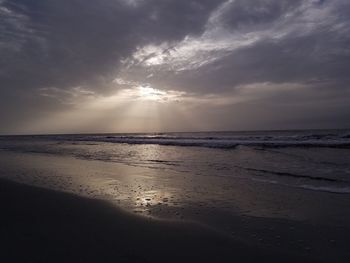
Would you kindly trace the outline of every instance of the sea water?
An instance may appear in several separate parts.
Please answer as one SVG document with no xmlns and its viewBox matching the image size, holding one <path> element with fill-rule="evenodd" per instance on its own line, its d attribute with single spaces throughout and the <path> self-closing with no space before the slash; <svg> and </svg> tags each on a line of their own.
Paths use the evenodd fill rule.
<svg viewBox="0 0 350 263">
<path fill-rule="evenodd" d="M 350 130 L 300 130 L 296 131 L 267 131 L 221 132 L 165 133 L 111 134 L 41 135 L 15 136 L 0 136 L 0 150 L 5 151 L 45 154 L 61 156 L 70 156 L 79 159 L 118 163 L 129 166 L 158 170 L 203 176 L 241 178 L 264 184 L 277 184 L 293 188 L 302 188 L 317 191 L 350 194 Z"/>
</svg>

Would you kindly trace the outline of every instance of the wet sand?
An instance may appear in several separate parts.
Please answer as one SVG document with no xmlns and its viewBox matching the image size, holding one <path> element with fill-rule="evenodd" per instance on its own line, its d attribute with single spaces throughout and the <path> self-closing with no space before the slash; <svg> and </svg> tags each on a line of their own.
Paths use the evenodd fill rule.
<svg viewBox="0 0 350 263">
<path fill-rule="evenodd" d="M 0 192 L 1 214 L 0 220 L 1 242 L 1 259 L 5 262 L 322 262 L 306 254 L 292 254 L 274 247 L 257 246 L 238 239 L 231 233 L 222 233 L 194 223 L 170 221 L 161 221 L 135 215 L 119 210 L 108 202 L 85 198 L 74 195 L 16 183 L 0 179 Z"/>
<path fill-rule="evenodd" d="M 43 256 L 42 262 L 64 261 L 87 262 L 114 261 L 108 259 L 115 258 L 122 262 L 174 262 L 233 262 L 260 262 L 262 257 L 269 262 L 285 261 L 296 262 L 329 262 L 350 263 L 350 216 L 348 195 L 314 191 L 275 184 L 267 184 L 244 179 L 215 176 L 200 176 L 190 173 L 173 173 L 169 171 L 130 166 L 112 162 L 82 160 L 68 156 L 59 156 L 39 154 L 0 152 L 0 177 L 11 181 L 0 181 L 2 215 L 1 222 L 1 250 L 7 258 L 22 262 L 25 258 L 35 259 L 28 262 L 39 262 Z"/>
</svg>

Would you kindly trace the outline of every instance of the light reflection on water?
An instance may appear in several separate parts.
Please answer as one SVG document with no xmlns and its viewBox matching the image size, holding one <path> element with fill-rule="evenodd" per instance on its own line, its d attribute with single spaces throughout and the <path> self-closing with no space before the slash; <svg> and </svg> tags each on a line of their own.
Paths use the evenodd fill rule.
<svg viewBox="0 0 350 263">
<path fill-rule="evenodd" d="M 210 211 L 223 210 L 233 213 L 267 217 L 292 217 L 298 219 L 304 218 L 312 213 L 312 209 L 319 209 L 318 205 L 314 205 L 310 211 L 301 210 L 303 206 L 301 195 L 310 196 L 302 189 L 298 190 L 296 186 L 310 179 L 304 178 L 297 178 L 282 174 L 270 174 L 253 169 L 244 169 L 241 167 L 261 167 L 265 169 L 277 166 L 283 168 L 291 160 L 289 167 L 304 162 L 310 163 L 309 159 L 301 160 L 290 157 L 292 150 L 285 154 L 243 148 L 233 151 L 197 148 L 166 147 L 157 145 L 117 145 L 108 143 L 97 145 L 63 145 L 67 152 L 71 152 L 75 154 L 47 154 L 12 152 L 0 152 L 0 176 L 7 177 L 18 181 L 95 198 L 108 200 L 129 211 L 149 216 L 169 218 L 182 218 L 184 208 L 196 213 L 205 208 Z M 331 182 L 312 180 L 318 184 Z M 99 158 L 108 154 L 109 158 Z M 314 203 L 319 204 L 317 200 L 310 200 Z M 91 155 L 95 158 L 86 158 Z M 298 150 L 298 155 L 303 150 Z M 60 150 L 62 145 L 57 146 Z"/>
<path fill-rule="evenodd" d="M 69 157 L 59 157 L 47 155 L 36 154 L 0 153 L 1 157 L 0 164 L 0 172 L 1 176 L 13 180 L 51 189 L 74 193 L 83 196 L 102 199 L 110 201 L 123 208 L 151 217 L 150 212 L 154 207 L 167 206 L 173 206 L 176 204 L 182 203 L 180 199 L 184 196 L 181 191 L 186 188 L 181 187 L 171 186 L 171 174 L 160 174 L 159 170 L 136 167 L 108 162 L 81 160 Z"/>
</svg>

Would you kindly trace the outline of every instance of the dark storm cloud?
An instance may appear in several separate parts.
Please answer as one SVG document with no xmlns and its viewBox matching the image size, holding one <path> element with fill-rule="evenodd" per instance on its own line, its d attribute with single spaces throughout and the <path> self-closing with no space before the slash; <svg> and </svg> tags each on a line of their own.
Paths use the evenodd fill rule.
<svg viewBox="0 0 350 263">
<path fill-rule="evenodd" d="M 230 29 L 248 28 L 256 29 L 256 26 L 260 27 L 272 22 L 273 22 L 300 5 L 303 0 L 296 0 L 292 1 L 288 0 L 282 0 L 278 1 L 272 0 L 260 0 L 262 1 L 248 0 L 243 1 L 239 0 L 237 1 L 233 1 L 222 14 L 221 19 L 224 25 Z"/>
<path fill-rule="evenodd" d="M 311 36 L 306 36 L 295 38 L 290 38 L 279 41 L 272 41 L 268 40 L 259 42 L 252 46 L 240 49 L 225 57 L 215 62 L 196 70 L 189 72 L 184 72 L 177 75 L 169 74 L 165 81 L 175 83 L 178 81 L 184 89 L 208 93 L 213 92 L 213 87 L 217 87 L 214 92 L 225 92 L 229 90 L 233 90 L 238 86 L 252 83 L 267 82 L 282 83 L 289 82 L 306 83 L 312 81 L 333 81 L 340 84 L 333 87 L 335 88 L 344 89 L 349 89 L 350 77 L 347 69 L 350 68 L 350 53 L 347 44 L 350 43 L 350 34 L 339 38 L 334 38 L 334 34 L 321 32 L 317 34 L 316 33 Z M 338 44 L 343 43 L 343 47 L 334 48 L 334 44 Z"/>
<path fill-rule="evenodd" d="M 311 81 L 333 81 L 335 89 L 348 89 L 350 81 L 348 71 L 350 67 L 350 17 L 345 14 L 350 12 L 350 5 L 343 1 L 332 1 L 328 3 L 313 0 L 307 10 L 303 1 L 237 1 L 233 1 L 224 11 L 220 17 L 220 23 L 234 35 L 238 29 L 244 32 L 250 32 L 254 30 L 252 37 L 258 37 L 251 44 L 245 45 L 229 51 L 223 50 L 224 55 L 213 62 L 192 70 L 181 71 L 176 74 L 168 70 L 161 71 L 153 77 L 154 82 L 161 86 L 168 87 L 167 83 L 172 83 L 178 87 L 200 93 L 225 92 L 241 85 L 263 82 L 282 83 L 307 83 Z M 273 32 L 267 32 L 272 28 Z M 214 57 L 216 51 L 212 51 Z"/>
<path fill-rule="evenodd" d="M 129 5 L 124 1 L 108 0 L 104 1 L 80 0 L 71 0 L 57 1 L 53 0 L 33 1 L 14 0 L 3 2 L 1 22 L 5 27 L 1 36 L 1 44 L 5 47 L 1 53 L 2 82 L 11 87 L 23 89 L 44 86 L 67 87 L 101 80 L 117 70 L 120 59 L 128 56 L 137 46 L 150 41 L 173 41 L 178 40 L 188 34 L 194 34 L 200 32 L 209 12 L 217 4 L 212 1 L 140 1 L 137 6 Z"/>
<path fill-rule="evenodd" d="M 151 42 L 176 41 L 187 35 L 201 33 L 211 10 L 218 5 L 221 1 L 202 1 L 198 0 L 162 1 L 153 0 L 145 1 L 111 0 L 98 1 L 86 0 L 13 0 L 9 1 L 0 1 L 0 87 L 1 119 L 13 123 L 20 122 L 22 118 L 28 119 L 27 116 L 40 114 L 42 110 L 49 111 L 64 107 L 59 102 L 49 98 L 38 98 L 38 89 L 48 87 L 54 87 L 60 89 L 69 89 L 75 86 L 85 86 L 97 92 L 104 93 L 119 68 L 120 60 L 131 55 L 135 48 Z"/>
<path fill-rule="evenodd" d="M 203 108 L 202 113 L 215 116 L 230 115 L 237 106 L 237 112 L 258 113 L 259 107 L 272 108 L 262 118 L 278 122 L 281 118 L 274 115 L 285 101 L 303 102 L 299 109 L 309 110 L 317 120 L 321 116 L 344 122 L 350 103 L 342 94 L 347 94 L 349 89 L 350 47 L 350 3 L 346 0 L 321 1 L 317 0 L 227 0 L 106 0 L 102 1 L 84 0 L 0 0 L 0 121 L 5 124 L 0 128 L 0 132 L 10 132 L 33 119 L 75 106 L 68 103 L 71 98 L 115 93 L 116 85 L 111 85 L 114 78 L 121 78 L 126 83 L 146 83 L 155 88 L 182 91 L 201 97 L 213 94 L 224 97 L 245 97 L 245 86 L 257 88 L 255 94 L 250 94 L 250 99 L 255 101 L 213 109 L 210 114 Z M 298 116 L 306 115 L 299 110 L 291 123 L 305 123 Z M 300 87 L 290 93 L 290 89 L 284 90 L 287 85 Z M 319 110 L 310 110 L 311 101 L 316 105 Z M 229 123 L 229 119 L 222 117 L 222 123 Z M 266 85 L 271 87 L 264 92 Z"/>
</svg>

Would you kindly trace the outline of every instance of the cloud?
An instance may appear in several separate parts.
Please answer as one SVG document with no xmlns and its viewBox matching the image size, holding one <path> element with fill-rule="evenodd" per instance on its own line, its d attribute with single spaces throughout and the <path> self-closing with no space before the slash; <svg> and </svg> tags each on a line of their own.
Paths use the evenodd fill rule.
<svg viewBox="0 0 350 263">
<path fill-rule="evenodd" d="M 48 86 L 58 86 L 62 88 L 86 84 L 99 84 L 108 80 L 118 69 L 121 59 L 128 57 L 138 46 L 155 41 L 172 41 L 181 40 L 185 35 L 198 33 L 210 10 L 215 5 L 210 1 L 127 1 L 109 0 L 97 2 L 92 0 L 32 1 L 15 0 L 1 2 L 1 24 L 5 25 L 6 31 L 2 34 L 1 45 L 5 47 L 0 52 L 6 56 L 2 61 L 1 68 L 5 68 L 2 81 L 20 89 Z"/>
<path fill-rule="evenodd" d="M 227 1 L 212 13 L 206 25 L 206 29 L 201 36 L 188 37 L 172 46 L 163 43 L 157 46 L 145 46 L 135 52 L 127 66 L 125 76 L 136 75 L 144 78 L 145 74 L 151 72 L 155 85 L 172 88 L 169 83 L 186 90 L 190 89 L 199 92 L 210 92 L 215 87 L 216 92 L 225 91 L 241 84 L 261 82 L 307 82 L 311 80 L 336 80 L 340 82 L 348 77 L 345 69 L 349 66 L 350 58 L 349 18 L 339 15 L 345 8 L 342 1 L 323 2 L 309 1 L 296 1 L 292 4 L 288 1 L 259 1 L 257 5 L 254 1 Z"/>
<path fill-rule="evenodd" d="M 254 113 L 258 114 L 260 106 L 273 109 L 260 118 L 281 124 L 280 118 L 273 112 L 285 107 L 284 101 L 293 101 L 306 111 L 311 112 L 320 123 L 337 123 L 341 126 L 346 118 L 350 103 L 344 96 L 349 91 L 349 79 L 347 70 L 350 66 L 350 3 L 345 0 L 324 1 L 316 0 L 293 1 L 281 0 L 176 0 L 106 0 L 102 1 L 84 0 L 1 0 L 0 5 L 0 106 L 0 120 L 6 124 L 1 127 L 0 132 L 10 132 L 25 129 L 27 123 L 39 118 L 73 110 L 81 103 L 99 98 L 114 97 L 121 90 L 145 87 L 180 95 L 188 110 L 192 106 L 197 109 L 192 113 L 200 119 L 206 116 L 214 128 L 239 128 L 237 122 L 229 118 L 233 112 L 247 112 L 252 120 L 248 127 L 262 128 L 263 123 L 254 118 Z M 297 111 L 287 126 L 302 125 L 304 113 Z M 213 119 L 220 115 L 221 122 Z M 238 118 L 242 124 L 248 122 Z"/>
</svg>

